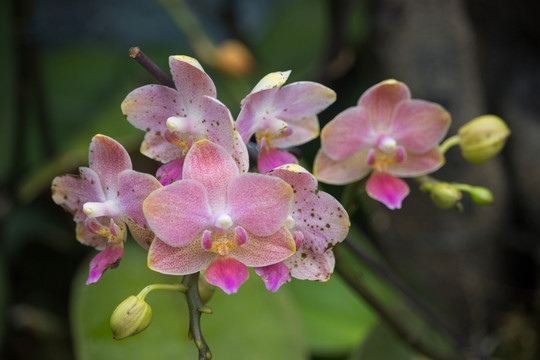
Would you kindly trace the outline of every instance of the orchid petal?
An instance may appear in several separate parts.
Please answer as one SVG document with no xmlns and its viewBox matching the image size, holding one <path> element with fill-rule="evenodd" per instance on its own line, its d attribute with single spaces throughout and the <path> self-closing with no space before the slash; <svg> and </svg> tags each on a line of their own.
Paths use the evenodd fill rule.
<svg viewBox="0 0 540 360">
<path fill-rule="evenodd" d="M 296 250 L 295 242 L 289 230 L 282 226 L 279 230 L 268 236 L 259 236 L 247 231 L 248 237 L 246 243 L 230 251 L 230 256 L 245 264 L 246 266 L 257 267 L 267 266 L 284 260 L 293 254 Z"/>
<path fill-rule="evenodd" d="M 298 161 L 295 156 L 287 151 L 278 149 L 274 147 L 264 146 L 261 150 L 258 155 L 257 166 L 258 170 L 261 174 L 265 174 L 271 170 L 283 165 L 288 164 L 298 164 Z"/>
<path fill-rule="evenodd" d="M 118 198 L 117 203 L 125 217 L 131 218 L 140 227 L 147 228 L 147 222 L 142 209 L 143 202 L 151 192 L 162 187 L 158 180 L 152 176 L 148 174 L 137 172 L 133 170 L 123 170 L 118 176 L 118 181 L 119 185 L 118 192 Z"/>
<path fill-rule="evenodd" d="M 248 173 L 234 178 L 229 185 L 228 194 L 229 195 L 227 212 L 232 218 L 235 223 L 245 228 L 247 231 L 257 235 L 264 236 L 270 235 L 277 231 L 283 224 L 289 213 L 292 201 L 293 193 L 291 187 L 281 179 L 260 174 Z"/>
<path fill-rule="evenodd" d="M 451 122 L 449 113 L 437 104 L 421 100 L 412 100 L 398 106 L 390 134 L 398 143 L 406 148 L 408 152 L 419 154 L 427 151 L 438 145 L 445 135 Z"/>
<path fill-rule="evenodd" d="M 144 155 L 152 159 L 165 163 L 169 162 L 183 156 L 184 150 L 180 147 L 174 144 L 169 142 L 166 138 L 158 134 L 151 132 L 147 132 L 142 143 L 140 148 L 140 152 Z"/>
<path fill-rule="evenodd" d="M 408 88 L 404 83 L 393 80 L 386 80 L 369 88 L 359 99 L 358 105 L 365 108 L 372 123 L 371 126 L 376 133 L 383 133 L 389 130 L 392 124 L 394 113 L 399 103 L 410 100 L 410 93 Z"/>
<path fill-rule="evenodd" d="M 208 266 L 216 256 L 215 253 L 203 250 L 201 246 L 200 236 L 185 246 L 177 247 L 169 245 L 158 238 L 155 239 L 150 247 L 148 257 L 148 267 L 153 270 L 161 273 L 175 275 L 183 275 L 197 272 Z"/>
<path fill-rule="evenodd" d="M 263 77 L 256 85 L 251 92 L 250 95 L 265 90 L 274 88 L 279 87 L 284 84 L 287 80 L 291 72 L 290 70 L 286 71 L 283 71 L 270 73 Z"/>
<path fill-rule="evenodd" d="M 265 130 L 265 124 L 270 116 L 272 116 L 271 112 L 273 108 L 273 99 L 280 88 L 275 87 L 250 94 L 242 102 L 242 107 L 236 121 L 236 128 L 245 143 L 249 142 L 250 138 L 256 132 Z"/>
<path fill-rule="evenodd" d="M 183 166 L 184 162 L 184 157 L 181 157 L 168 162 L 160 167 L 159 167 L 156 173 L 156 177 L 163 186 L 165 186 L 182 179 Z"/>
<path fill-rule="evenodd" d="M 104 272 L 109 269 L 113 269 L 118 267 L 120 261 L 123 256 L 124 250 L 123 246 L 110 246 L 96 255 L 90 262 L 90 267 L 89 276 L 86 283 L 88 285 L 95 283 L 99 280 Z"/>
<path fill-rule="evenodd" d="M 207 140 L 202 140 L 195 143 L 191 148 L 186 157 L 184 164 L 183 179 L 193 179 L 203 185 L 208 195 L 208 199 L 211 209 L 216 213 L 224 212 L 227 201 L 227 189 L 231 180 L 238 176 L 239 172 L 237 165 L 228 152 L 222 147 Z"/>
<path fill-rule="evenodd" d="M 300 145 L 308 142 L 314 139 L 319 135 L 320 131 L 319 123 L 317 115 L 310 115 L 300 119 L 297 121 L 293 121 L 287 120 L 287 131 L 292 132 L 288 135 L 274 139 L 275 146 L 282 148 Z"/>
<path fill-rule="evenodd" d="M 318 83 L 305 81 L 306 82 L 296 82 L 282 87 L 277 93 L 274 99 L 274 116 L 282 119 L 291 124 L 311 115 L 317 114 L 325 109 L 336 100 L 336 93 L 329 88 Z"/>
<path fill-rule="evenodd" d="M 322 129 L 321 136 L 321 147 L 327 155 L 335 160 L 340 160 L 352 155 L 360 149 L 364 147 L 371 147 L 375 141 L 376 135 L 372 130 L 369 115 L 363 107 L 352 107 L 339 114 Z"/>
<path fill-rule="evenodd" d="M 79 167 L 80 176 L 68 175 L 59 176 L 53 179 L 51 188 L 53 201 L 62 207 L 73 215 L 75 222 L 84 221 L 87 217 L 83 210 L 83 205 L 88 202 L 101 202 L 106 201 L 105 195 L 102 189 L 98 174 L 92 169 L 85 167 Z"/>
<path fill-rule="evenodd" d="M 289 268 L 293 277 L 301 280 L 322 281 L 328 281 L 334 269 L 335 259 L 332 251 L 330 250 L 323 253 L 316 253 L 307 248 L 304 247 L 288 259 L 284 260 L 283 264 Z"/>
<path fill-rule="evenodd" d="M 291 277 L 290 272 L 288 267 L 281 262 L 269 266 L 261 267 L 254 268 L 255 271 L 263 280 L 267 289 L 275 293 L 282 285 L 291 281 Z"/>
<path fill-rule="evenodd" d="M 370 197 L 383 203 L 390 209 L 400 209 L 403 199 L 409 194 L 409 188 L 406 182 L 388 173 L 380 172 L 375 171 L 370 177 L 367 182 L 366 187 L 367 192 Z"/>
<path fill-rule="evenodd" d="M 146 131 L 147 133 L 151 132 L 161 137 L 167 131 L 166 122 L 169 117 L 174 116 L 186 116 L 186 112 L 181 110 L 181 105 L 182 100 L 178 92 L 174 89 L 161 85 L 147 85 L 136 89 L 129 93 L 121 105 L 122 112 L 130 123 L 137 128 Z"/>
<path fill-rule="evenodd" d="M 320 149 L 316 156 L 314 164 L 314 174 L 320 181 L 331 184 L 340 185 L 346 184 L 361 179 L 367 175 L 371 169 L 371 168 L 367 163 L 369 148 L 363 148 L 350 156 L 341 160 L 335 160 L 331 158 L 325 153 L 323 149 Z"/>
<path fill-rule="evenodd" d="M 188 116 L 195 112 L 199 111 L 198 107 L 201 103 L 203 96 L 216 97 L 216 89 L 214 84 L 210 77 L 205 72 L 197 60 L 187 56 L 169 56 L 169 64 L 172 76 L 178 92 L 181 103 L 185 108 Z"/>
<path fill-rule="evenodd" d="M 152 192 L 143 203 L 143 211 L 151 230 L 163 241 L 172 246 L 184 246 L 190 243 L 205 227 L 210 225 L 211 221 L 211 211 L 208 203 L 206 190 L 202 184 L 194 180 L 184 179 Z"/>
<path fill-rule="evenodd" d="M 249 272 L 246 266 L 240 262 L 232 258 L 226 257 L 217 257 L 206 270 L 205 275 L 206 280 L 211 284 L 221 288 L 225 293 L 229 294 L 236 293 L 238 289 L 249 277 Z"/>
<path fill-rule="evenodd" d="M 388 166 L 387 171 L 395 176 L 404 177 L 411 177 L 423 175 L 434 171 L 441 167 L 444 163 L 444 158 L 437 147 L 435 147 L 428 152 L 421 154 L 416 154 L 408 153 L 404 161 L 394 164 Z"/>
<path fill-rule="evenodd" d="M 75 228 L 76 235 L 76 239 L 81 243 L 85 245 L 90 246 L 100 251 L 105 249 L 108 245 L 108 237 L 101 236 L 89 231 L 84 222 L 81 221 L 76 223 L 76 230 Z"/>
<path fill-rule="evenodd" d="M 140 226 L 134 221 L 128 218 L 127 217 L 126 223 L 132 236 L 137 243 L 146 250 L 148 250 L 151 244 L 155 237 L 155 235 L 150 229 L 146 228 Z"/>
<path fill-rule="evenodd" d="M 118 175 L 121 171 L 132 168 L 131 161 L 127 152 L 121 144 L 109 137 L 102 135 L 97 135 L 92 138 L 89 150 L 89 162 L 90 168 L 98 174 L 107 199 L 114 199 L 117 197 L 118 183 Z"/>
</svg>

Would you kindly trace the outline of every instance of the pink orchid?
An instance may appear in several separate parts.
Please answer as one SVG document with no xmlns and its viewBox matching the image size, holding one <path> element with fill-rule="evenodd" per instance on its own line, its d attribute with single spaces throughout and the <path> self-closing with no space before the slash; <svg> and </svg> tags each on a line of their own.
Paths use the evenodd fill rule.
<svg viewBox="0 0 540 360">
<path fill-rule="evenodd" d="M 373 169 L 372 173 L 367 182 L 367 192 L 373 198 L 383 203 L 390 209 L 400 208 L 402 201 L 409 193 L 408 184 L 397 177 L 413 177 L 436 171 L 445 161 L 438 148 L 438 144 L 444 137 L 450 124 L 450 115 L 438 104 L 411 98 L 408 87 L 404 83 L 393 80 L 386 80 L 368 89 L 360 98 L 357 105 L 342 112 L 324 127 L 321 133 L 321 148 L 315 159 L 314 172 L 319 180 L 332 184 L 346 184 L 363 178 Z"/>
<path fill-rule="evenodd" d="M 155 234 L 150 231 L 142 210 L 142 203 L 148 194 L 162 185 L 150 175 L 133 171 L 131 161 L 127 152 L 118 142 L 104 135 L 95 135 L 92 140 L 89 149 L 89 167 L 79 167 L 80 176 L 67 175 L 56 177 L 52 183 L 52 197 L 55 202 L 73 214 L 76 225 L 76 237 L 82 243 L 102 251 L 93 258 L 90 264 L 90 272 L 87 284 L 95 283 L 100 279 L 104 271 L 117 266 L 123 255 L 123 243 L 126 237 L 126 224 L 133 236 L 143 247 L 148 248 Z"/>
<path fill-rule="evenodd" d="M 141 151 L 144 155 L 167 164 L 162 167 L 158 173 L 161 182 L 165 185 L 179 178 L 184 158 L 190 146 L 196 141 L 203 139 L 208 139 L 222 146 L 232 155 L 239 166 L 246 163 L 247 155 L 247 148 L 235 131 L 233 119 L 227 107 L 216 99 L 216 90 L 213 82 L 203 69 L 197 60 L 187 56 L 171 56 L 168 60 L 176 89 L 161 85 L 147 85 L 136 89 L 129 93 L 121 105 L 122 111 L 132 125 L 147 132 L 141 147 Z M 248 169 L 239 169 L 243 171 Z"/>
<path fill-rule="evenodd" d="M 335 261 L 332 249 L 335 245 L 345 239 L 350 225 L 348 214 L 340 203 L 333 197 L 327 193 L 317 190 L 317 181 L 313 175 L 298 165 L 288 164 L 271 171 L 267 174 L 282 179 L 292 187 L 294 194 L 291 215 L 294 224 L 290 227 L 297 245 L 297 252 L 282 262 L 264 267 L 255 269 L 256 273 L 263 278 L 267 288 L 272 291 L 276 291 L 283 284 L 291 280 L 291 276 L 303 280 L 325 281 L 329 280 L 334 268 Z"/>
<path fill-rule="evenodd" d="M 293 163 L 297 164 L 298 160 L 291 154 L 281 149 L 303 144 L 319 136 L 319 124 L 317 115 L 335 101 L 336 95 L 334 91 L 320 84 L 313 82 L 297 82 L 281 87 L 288 78 L 290 71 L 271 73 L 266 75 L 242 101 L 242 108 L 236 123 L 237 129 L 246 144 L 255 133 L 260 152 L 258 162 L 259 172 L 265 173 L 274 168 L 284 164 Z"/>
<path fill-rule="evenodd" d="M 284 260 L 295 252 L 295 242 L 286 224 L 292 204 L 293 189 L 280 178 L 258 174 L 241 172 L 230 154 L 221 146 L 206 140 L 194 143 L 186 156 L 181 179 L 150 194 L 143 204 L 143 210 L 147 220 L 156 237 L 150 248 L 148 262 L 150 268 L 161 273 L 181 275 L 194 273 L 207 267 L 205 275 L 208 282 L 219 287 L 228 294 L 235 293 L 249 275 L 247 266 L 258 267 L 270 265 Z"/>
</svg>

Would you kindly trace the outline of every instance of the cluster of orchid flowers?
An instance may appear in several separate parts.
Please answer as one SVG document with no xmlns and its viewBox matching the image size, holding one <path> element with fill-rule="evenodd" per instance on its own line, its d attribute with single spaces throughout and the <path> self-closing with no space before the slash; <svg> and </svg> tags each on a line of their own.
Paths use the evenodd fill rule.
<svg viewBox="0 0 540 360">
<path fill-rule="evenodd" d="M 182 275 L 204 272 L 205 279 L 228 294 L 235 293 L 249 277 L 248 267 L 253 267 L 270 291 L 275 291 L 293 278 L 320 281 L 328 280 L 334 269 L 333 247 L 346 238 L 350 224 L 348 214 L 342 205 L 329 194 L 318 190 L 318 180 L 331 184 L 347 184 L 364 178 L 371 172 L 366 184 L 367 194 L 392 209 L 399 209 L 410 188 L 401 177 L 420 177 L 436 170 L 444 164 L 443 151 L 439 144 L 445 136 L 451 122 L 449 113 L 435 103 L 413 99 L 406 85 L 395 80 L 387 80 L 371 87 L 361 96 L 357 104 L 340 113 L 320 131 L 317 115 L 336 100 L 336 92 L 316 82 L 297 82 L 283 86 L 291 71 L 271 73 L 264 77 L 242 101 L 239 116 L 234 120 L 228 108 L 217 99 L 214 83 L 196 60 L 186 56 L 170 56 L 169 63 L 175 88 L 162 85 L 146 85 L 129 93 L 121 106 L 123 114 L 132 125 L 146 132 L 140 149 L 143 154 L 162 163 L 155 176 L 133 170 L 129 154 L 118 142 L 104 135 L 95 135 L 89 147 L 89 167 L 81 167 L 79 176 L 68 175 L 56 177 L 52 182 L 53 200 L 73 214 L 78 241 L 101 251 L 91 260 L 87 284 L 98 282 L 105 270 L 117 267 L 123 255 L 123 245 L 129 230 L 135 240 L 148 251 L 148 267 L 160 273 Z M 298 160 L 288 149 L 315 139 L 321 133 L 321 148 L 316 156 L 312 174 L 298 164 Z M 256 164 L 250 164 L 247 144 L 255 142 L 258 151 Z"/>
</svg>

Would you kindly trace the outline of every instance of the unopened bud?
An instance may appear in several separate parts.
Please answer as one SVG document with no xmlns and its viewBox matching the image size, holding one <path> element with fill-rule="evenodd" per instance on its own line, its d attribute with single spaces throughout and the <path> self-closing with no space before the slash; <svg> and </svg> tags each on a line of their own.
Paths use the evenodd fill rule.
<svg viewBox="0 0 540 360">
<path fill-rule="evenodd" d="M 200 273 L 198 280 L 198 288 L 200 297 L 203 303 L 207 303 L 212 297 L 215 291 L 216 287 L 208 282 L 205 277 L 203 272 Z"/>
<path fill-rule="evenodd" d="M 213 65 L 219 70 L 228 75 L 235 77 L 242 77 L 248 75 L 253 71 L 255 61 L 251 52 L 243 43 L 236 40 L 227 40 L 216 48 L 213 58 Z"/>
<path fill-rule="evenodd" d="M 460 128 L 458 132 L 460 139 L 460 145 L 463 157 L 468 161 L 475 164 L 479 164 L 487 161 L 499 153 L 503 148 L 507 138 L 510 134 L 510 130 L 502 119 L 493 115 L 483 115 L 472 120 Z"/>
<path fill-rule="evenodd" d="M 136 296 L 132 295 L 118 305 L 111 316 L 110 322 L 110 326 L 113 333 L 113 337 L 117 340 L 121 340 L 128 337 L 139 333 L 148 327 L 152 319 L 152 311 L 150 306 L 143 300 Z"/>
<path fill-rule="evenodd" d="M 430 192 L 430 196 L 432 200 L 439 208 L 444 209 L 454 208 L 462 197 L 461 192 L 457 188 L 450 184 L 445 182 L 434 183 Z"/>
<path fill-rule="evenodd" d="M 493 195 L 489 189 L 482 187 L 478 186 L 474 186 L 469 192 L 471 198 L 476 204 L 483 205 L 492 205 L 494 201 L 494 199 Z"/>
</svg>

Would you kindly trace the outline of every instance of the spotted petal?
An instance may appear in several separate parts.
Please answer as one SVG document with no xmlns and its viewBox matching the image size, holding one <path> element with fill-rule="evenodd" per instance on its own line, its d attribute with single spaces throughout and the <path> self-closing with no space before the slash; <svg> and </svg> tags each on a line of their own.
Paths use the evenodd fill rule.
<svg viewBox="0 0 540 360">
<path fill-rule="evenodd" d="M 148 267 L 153 270 L 161 273 L 175 275 L 182 275 L 194 273 L 203 269 L 216 257 L 215 253 L 203 250 L 201 246 L 200 236 L 185 246 L 177 247 L 169 245 L 158 238 L 155 239 L 150 247 L 148 257 Z"/>
<path fill-rule="evenodd" d="M 216 97 L 216 89 L 214 83 L 204 71 L 198 61 L 190 57 L 178 55 L 169 57 L 169 62 L 171 73 L 179 95 L 182 104 L 185 108 L 188 114 L 198 110 L 197 108 L 201 103 L 203 96 Z"/>
<path fill-rule="evenodd" d="M 230 256 L 245 264 L 246 266 L 259 267 L 270 265 L 282 261 L 292 255 L 296 250 L 296 246 L 292 236 L 288 229 L 283 226 L 274 233 L 268 236 L 259 236 L 248 232 L 248 237 L 245 244 L 230 251 Z"/>
<path fill-rule="evenodd" d="M 162 187 L 158 180 L 151 175 L 131 170 L 123 170 L 118 176 L 119 187 L 118 192 L 118 204 L 125 216 L 133 220 L 140 227 L 147 228 L 147 222 L 142 209 L 143 202 L 148 196 L 152 192 Z"/>
<path fill-rule="evenodd" d="M 329 250 L 322 253 L 312 251 L 311 249 L 302 247 L 299 251 L 282 263 L 289 268 L 293 277 L 301 280 L 322 281 L 328 281 L 334 270 L 335 260 L 332 250 Z"/>
<path fill-rule="evenodd" d="M 123 256 L 124 250 L 123 246 L 110 246 L 96 255 L 90 262 L 90 269 L 89 276 L 86 283 L 87 285 L 95 283 L 100 279 L 102 275 L 106 270 L 111 269 L 118 267 L 120 261 Z"/>
</svg>

